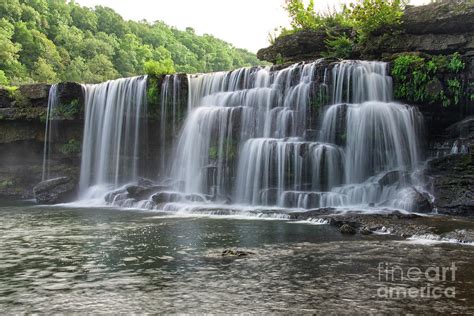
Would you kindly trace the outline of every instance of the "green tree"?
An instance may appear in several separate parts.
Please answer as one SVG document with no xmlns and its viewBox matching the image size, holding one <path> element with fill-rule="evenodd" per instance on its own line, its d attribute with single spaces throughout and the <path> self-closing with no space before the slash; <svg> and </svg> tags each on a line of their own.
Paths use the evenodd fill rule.
<svg viewBox="0 0 474 316">
<path fill-rule="evenodd" d="M 100 54 L 88 61 L 88 66 L 91 76 L 84 81 L 90 82 L 97 83 L 112 79 L 116 79 L 119 75 L 112 62 L 107 56 Z"/>
<path fill-rule="evenodd" d="M 8 78 L 6 76 L 4 72 L 5 71 L 0 70 L 0 86 L 2 85 L 4 86 L 9 84 Z"/>
<path fill-rule="evenodd" d="M 148 61 L 144 63 L 144 71 L 146 74 L 153 75 L 157 75 L 170 74 L 175 73 L 175 70 L 173 61 L 169 58 L 159 61 Z"/>
<path fill-rule="evenodd" d="M 42 81 L 69 80 L 89 82 L 97 82 L 115 78 L 119 76 L 131 76 L 143 73 L 145 62 L 154 61 L 159 64 L 149 64 L 151 68 L 161 72 L 202 72 L 224 70 L 239 67 L 256 65 L 260 63 L 255 55 L 245 50 L 239 50 L 227 43 L 209 35 L 200 36 L 190 27 L 183 31 L 171 27 L 160 21 L 150 23 L 146 21 L 126 21 L 112 9 L 100 6 L 93 8 L 82 7 L 73 0 L 0 0 L 0 69 L 11 83 L 31 82 L 31 78 Z"/>
<path fill-rule="evenodd" d="M 22 47 L 18 44 L 13 42 L 12 39 L 14 32 L 14 26 L 9 22 L 5 19 L 3 17 L 0 21 L 0 69 L 4 74 L 10 78 L 18 77 L 19 72 L 23 72 L 22 67 L 18 59 L 19 58 L 18 54 Z"/>
<path fill-rule="evenodd" d="M 49 83 L 56 82 L 57 80 L 57 76 L 54 70 L 50 64 L 44 59 L 40 57 L 36 63 L 35 62 L 32 75 L 33 79 L 37 82 L 44 83 Z"/>
</svg>

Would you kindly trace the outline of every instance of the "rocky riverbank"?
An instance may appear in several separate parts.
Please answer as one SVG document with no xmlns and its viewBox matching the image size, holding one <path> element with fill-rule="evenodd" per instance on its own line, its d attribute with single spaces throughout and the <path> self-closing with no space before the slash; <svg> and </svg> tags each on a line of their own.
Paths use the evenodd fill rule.
<svg viewBox="0 0 474 316">
<path fill-rule="evenodd" d="M 300 221 L 306 221 L 324 223 L 337 227 L 341 233 L 351 235 L 355 234 L 370 235 L 391 235 L 406 239 L 426 239 L 433 242 L 447 242 L 474 243 L 474 222 L 471 218 L 437 215 L 425 215 L 386 210 L 371 214 L 364 211 L 357 212 L 353 210 L 347 211 L 332 209 L 318 209 L 305 212 L 291 214 L 290 219 Z"/>
</svg>

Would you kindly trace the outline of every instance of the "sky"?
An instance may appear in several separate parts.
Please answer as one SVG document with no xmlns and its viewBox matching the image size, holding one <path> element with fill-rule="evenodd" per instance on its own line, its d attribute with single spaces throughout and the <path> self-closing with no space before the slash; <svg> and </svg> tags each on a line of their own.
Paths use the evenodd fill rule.
<svg viewBox="0 0 474 316">
<path fill-rule="evenodd" d="M 100 5 L 112 8 L 126 19 L 139 21 L 145 19 L 149 21 L 160 20 L 183 31 L 187 27 L 193 27 L 197 34 L 211 34 L 230 43 L 239 48 L 244 48 L 254 52 L 261 48 L 269 46 L 268 34 L 281 26 L 288 26 L 290 20 L 283 8 L 284 0 L 74 0 L 84 6 L 92 7 Z M 325 10 L 339 8 L 340 4 L 350 2 L 350 0 L 315 0 L 317 10 Z M 411 4 L 420 4 L 430 2 L 427 0 L 412 0 Z"/>
</svg>

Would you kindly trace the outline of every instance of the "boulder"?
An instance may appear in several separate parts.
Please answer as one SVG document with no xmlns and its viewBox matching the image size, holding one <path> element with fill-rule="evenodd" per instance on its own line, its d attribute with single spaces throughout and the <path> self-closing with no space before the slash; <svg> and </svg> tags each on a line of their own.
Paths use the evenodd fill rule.
<svg viewBox="0 0 474 316">
<path fill-rule="evenodd" d="M 361 228 L 360 227 L 360 231 L 359 229 L 360 234 L 365 235 L 369 235 L 373 233 L 373 231 L 369 228 L 365 226 Z"/>
<path fill-rule="evenodd" d="M 137 185 L 132 185 L 125 188 L 128 193 L 128 197 L 131 198 L 138 200 L 144 200 L 148 199 L 154 194 L 170 189 L 170 187 L 166 186 L 159 185 L 155 185 L 147 187 Z"/>
<path fill-rule="evenodd" d="M 396 182 L 410 180 L 408 179 L 408 175 L 406 172 L 398 170 L 393 170 L 384 174 L 378 181 L 378 183 L 382 186 L 389 186 L 395 184 Z"/>
<path fill-rule="evenodd" d="M 433 211 L 433 205 L 431 201 L 430 197 L 427 193 L 418 191 L 416 188 L 412 187 L 410 189 L 409 187 L 408 197 L 411 201 L 409 211 L 413 212 L 422 213 L 429 213 Z"/>
<path fill-rule="evenodd" d="M 183 200 L 183 196 L 179 193 L 175 192 L 161 192 L 154 194 L 152 197 L 153 202 L 157 204 L 169 203 L 182 201 Z"/>
<path fill-rule="evenodd" d="M 342 234 L 356 234 L 356 228 L 348 224 L 343 224 L 339 229 Z"/>
<path fill-rule="evenodd" d="M 44 181 L 35 186 L 33 190 L 34 192 L 35 198 L 38 204 L 53 204 L 70 202 L 75 198 L 77 186 L 75 182 L 72 178 L 68 177 L 62 177 Z"/>
<path fill-rule="evenodd" d="M 104 198 L 107 203 L 113 203 L 115 202 L 124 200 L 128 198 L 128 193 L 126 189 L 120 188 L 122 189 L 120 189 L 113 191 L 110 192 L 106 194 L 105 198 Z"/>
</svg>

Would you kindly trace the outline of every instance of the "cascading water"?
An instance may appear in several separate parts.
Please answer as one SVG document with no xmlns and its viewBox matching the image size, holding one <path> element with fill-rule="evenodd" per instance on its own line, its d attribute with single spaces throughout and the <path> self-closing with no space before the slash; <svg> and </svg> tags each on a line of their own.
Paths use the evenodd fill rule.
<svg viewBox="0 0 474 316">
<path fill-rule="evenodd" d="M 140 156 L 147 148 L 140 145 L 146 142 L 147 122 L 146 90 L 147 77 L 133 77 L 109 81 L 101 84 L 84 86 L 85 96 L 85 120 L 80 180 L 80 191 L 83 196 L 90 187 L 106 187 L 110 189 L 137 179 L 140 169 Z"/>
<path fill-rule="evenodd" d="M 356 207 L 385 206 L 410 209 L 411 175 L 421 161 L 420 138 L 423 124 L 421 115 L 415 108 L 392 102 L 392 82 L 385 63 L 377 62 L 347 61 L 336 64 L 329 72 L 322 60 L 311 63 L 299 64 L 280 70 L 269 67 L 242 68 L 234 71 L 188 76 L 188 112 L 171 160 L 163 146 L 161 154 L 160 179 L 137 196 L 136 189 L 123 187 L 107 197 L 115 205 L 155 208 L 167 211 L 188 210 L 198 207 L 209 209 L 217 205 L 234 204 L 227 207 L 241 209 L 259 205 L 283 208 Z M 141 123 L 146 114 L 145 96 L 146 78 L 131 78 L 86 87 L 86 125 L 80 187 L 85 188 L 99 184 L 109 184 L 116 189 L 125 183 L 138 181 L 139 148 L 137 144 L 141 133 L 146 132 L 146 126 Z M 177 133 L 176 124 L 172 122 L 172 131 L 166 129 L 170 119 L 175 120 L 179 94 L 179 77 L 166 75 L 162 84 L 160 130 L 161 143 L 165 144 L 169 135 Z M 326 96 L 328 86 L 332 86 L 332 96 Z M 332 105 L 322 107 L 330 99 Z M 325 82 L 330 74 L 332 82 Z M 163 182 L 169 175 L 172 180 Z"/>
<path fill-rule="evenodd" d="M 53 138 L 53 133 L 55 133 L 56 128 L 54 118 L 57 107 L 59 103 L 58 89 L 58 85 L 54 83 L 51 87 L 49 91 L 47 112 L 46 119 L 45 136 L 44 143 L 43 158 L 43 162 L 42 181 L 49 179 L 50 175 L 50 168 L 51 164 L 50 160 L 51 156 L 51 146 Z"/>
<path fill-rule="evenodd" d="M 179 75 L 165 75 L 161 88 L 160 125 L 161 128 L 160 133 L 161 142 L 160 155 L 161 155 L 160 162 L 160 177 L 169 176 L 169 169 L 167 162 L 171 159 L 170 154 L 175 150 L 173 142 L 168 142 L 167 139 L 174 139 L 174 136 L 178 134 L 180 129 L 178 125 L 178 119 L 181 114 L 179 110 L 179 105 L 181 101 L 181 80 Z M 167 130 L 165 127 L 170 123 L 166 121 L 171 119 L 171 129 Z M 170 149 L 165 145 L 170 143 Z M 172 108 L 168 108 L 170 104 Z"/>
</svg>

